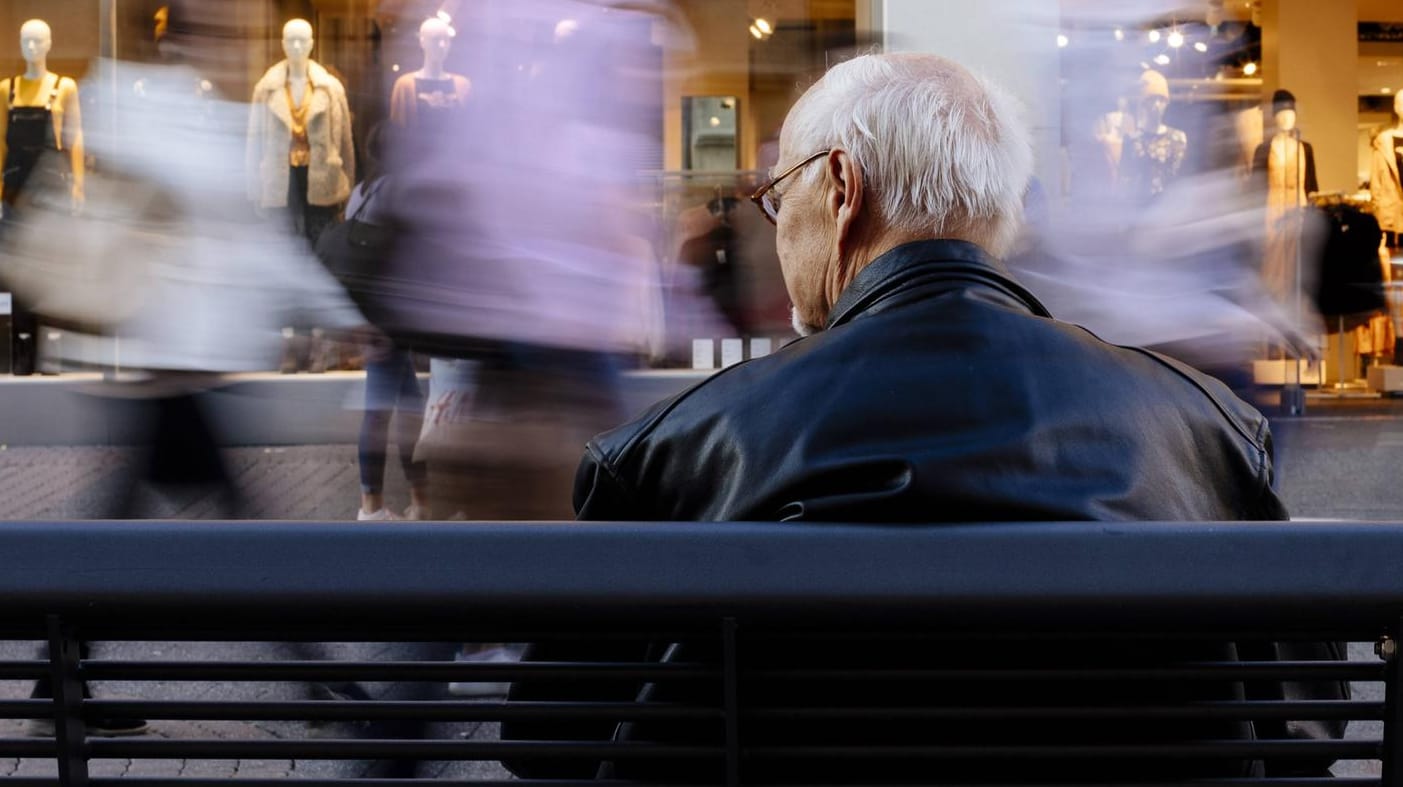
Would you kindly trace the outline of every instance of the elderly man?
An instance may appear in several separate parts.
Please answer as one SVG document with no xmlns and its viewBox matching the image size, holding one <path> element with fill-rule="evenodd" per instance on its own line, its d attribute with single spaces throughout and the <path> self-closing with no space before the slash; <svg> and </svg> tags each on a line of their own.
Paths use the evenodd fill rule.
<svg viewBox="0 0 1403 787">
<path fill-rule="evenodd" d="M 801 340 L 776 354 L 730 367 L 630 424 L 591 440 L 577 476 L 575 505 L 580 518 L 602 520 L 818 520 L 858 522 L 1131 519 L 1280 519 L 1287 514 L 1272 489 L 1271 449 L 1266 421 L 1215 380 L 1153 353 L 1108 345 L 1079 327 L 1057 322 L 997 261 L 1016 231 L 1033 158 L 1011 100 L 955 63 L 932 55 L 863 56 L 834 68 L 802 97 L 784 122 L 777 173 L 754 197 L 778 229 L 779 256 Z M 935 722 L 872 709 L 927 701 L 935 705 L 1067 702 L 1056 688 L 1013 683 L 933 684 L 911 679 L 896 691 L 858 681 L 751 681 L 745 699 L 755 707 L 865 708 L 863 723 L 747 720 L 748 745 L 885 746 L 951 741 L 990 746 L 988 758 L 956 762 L 904 761 L 746 761 L 747 778 L 768 783 L 837 783 L 1047 779 L 1130 779 L 1138 766 L 1117 761 L 1002 761 L 997 746 L 1011 744 L 1141 743 L 1288 735 L 1235 721 L 1138 723 Z M 1012 665 L 1023 650 L 1008 643 L 801 641 L 750 646 L 755 663 L 914 667 Z M 720 725 L 510 721 L 501 727 L 504 740 L 622 740 L 719 745 Z M 1125 664 L 1252 657 L 1231 643 L 1158 643 L 1028 647 L 1036 664 Z M 1241 698 L 1239 689 L 1215 685 L 1123 681 L 1075 687 L 1077 705 L 1158 705 Z M 580 681 L 528 681 L 513 687 L 512 700 L 713 701 L 707 687 L 617 685 L 602 690 Z M 522 761 L 507 764 L 520 776 L 722 779 L 714 761 L 673 764 Z M 708 642 L 643 645 L 612 642 L 534 648 L 528 659 L 640 660 L 713 661 L 720 656 Z M 1260 762 L 1179 760 L 1155 764 L 1159 777 L 1258 775 Z M 1291 696 L 1338 698 L 1338 690 L 1292 685 Z M 1319 648 L 1309 645 L 1284 657 L 1317 658 Z M 1339 729 L 1313 729 L 1289 734 L 1328 738 Z M 1288 773 L 1318 773 L 1329 763 L 1311 763 Z"/>
<path fill-rule="evenodd" d="M 1017 230 L 1033 160 L 1029 138 L 1009 97 L 955 63 L 929 54 L 862 56 L 836 67 L 804 94 L 784 121 L 777 175 L 753 197 L 777 228 L 778 253 L 801 340 L 772 355 L 728 368 L 630 423 L 590 442 L 576 479 L 575 506 L 581 520 L 794 520 L 891 521 L 1283 519 L 1287 513 L 1272 488 L 1271 442 L 1266 420 L 1215 380 L 1153 352 L 1108 345 L 1083 329 L 1055 321 L 1033 295 L 1011 279 L 999 261 Z"/>
</svg>

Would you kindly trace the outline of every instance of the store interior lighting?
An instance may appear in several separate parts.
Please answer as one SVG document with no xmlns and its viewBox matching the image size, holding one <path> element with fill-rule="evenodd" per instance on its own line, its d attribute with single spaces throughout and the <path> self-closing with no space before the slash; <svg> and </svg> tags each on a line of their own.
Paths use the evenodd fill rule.
<svg viewBox="0 0 1403 787">
<path fill-rule="evenodd" d="M 1184 45 L 1185 41 L 1183 34 L 1176 30 L 1170 33 L 1167 38 L 1168 46 L 1175 49 L 1180 48 Z"/>
<path fill-rule="evenodd" d="M 1243 74 L 1250 77 L 1255 75 L 1259 69 L 1255 62 L 1250 61 L 1243 66 Z"/>
<path fill-rule="evenodd" d="M 1148 34 L 1148 40 L 1152 43 L 1158 43 L 1161 38 L 1161 33 L 1157 30 L 1151 30 Z"/>
<path fill-rule="evenodd" d="M 774 34 L 774 26 L 770 21 L 763 17 L 759 17 L 752 20 L 749 26 L 749 32 L 754 39 L 762 41 L 768 39 Z"/>
<path fill-rule="evenodd" d="M 1162 66 L 1170 65 L 1171 59 L 1167 54 L 1161 53 L 1154 58 L 1155 63 Z"/>
<path fill-rule="evenodd" d="M 1070 44 L 1070 40 L 1066 34 L 1062 34 L 1058 33 L 1056 40 L 1056 43 L 1059 48 L 1065 48 Z"/>
</svg>

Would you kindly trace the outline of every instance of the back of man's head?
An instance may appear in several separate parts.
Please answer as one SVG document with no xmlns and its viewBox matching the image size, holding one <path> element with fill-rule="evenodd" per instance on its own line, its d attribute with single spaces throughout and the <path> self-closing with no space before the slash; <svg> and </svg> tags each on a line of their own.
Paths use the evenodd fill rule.
<svg viewBox="0 0 1403 787">
<path fill-rule="evenodd" d="M 1029 134 L 1021 119 L 1017 102 L 1003 90 L 952 61 L 935 55 L 906 53 L 861 56 L 834 67 L 799 99 L 786 120 L 783 133 L 789 150 L 804 152 L 832 147 L 848 150 L 860 166 L 872 190 L 877 219 L 890 230 L 913 237 L 952 238 L 970 241 L 999 256 L 1007 251 L 1017 231 L 1022 212 L 1021 202 L 1031 176 L 1034 158 Z M 816 177 L 817 167 L 804 175 Z"/>
</svg>

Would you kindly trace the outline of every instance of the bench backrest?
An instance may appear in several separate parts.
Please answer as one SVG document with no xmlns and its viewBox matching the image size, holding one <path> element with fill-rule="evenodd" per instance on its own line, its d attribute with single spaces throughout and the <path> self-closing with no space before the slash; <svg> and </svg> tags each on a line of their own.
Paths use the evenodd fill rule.
<svg viewBox="0 0 1403 787">
<path fill-rule="evenodd" d="M 9 640 L 48 640 L 51 659 L 0 661 L 0 680 L 56 676 L 56 700 L 0 700 L 0 718 L 57 717 L 56 739 L 0 739 L 0 757 L 54 758 L 64 784 L 87 785 L 91 759 L 245 758 L 499 760 L 548 777 L 756 783 L 825 775 L 834 783 L 877 784 L 940 774 L 1031 783 L 1060 774 L 1068 762 L 1113 763 L 1118 783 L 1236 775 L 1241 764 L 1269 762 L 1269 775 L 1311 774 L 1333 759 L 1359 762 L 1368 782 L 1401 785 L 1397 659 L 1320 649 L 1326 642 L 1376 643 L 1390 657 L 1403 619 L 1403 526 L 1341 523 L 1061 523 L 910 526 L 643 523 L 617 524 L 65 522 L 0 524 L 0 629 Z M 79 658 L 78 641 L 300 642 L 533 642 L 533 657 L 520 664 L 457 664 L 432 658 L 336 660 L 250 659 L 179 662 L 149 658 Z M 119 716 L 214 721 L 229 719 L 505 722 L 508 740 L 289 738 L 241 741 L 85 738 L 78 719 Z M 172 687 L 232 681 L 402 682 L 422 687 L 463 679 L 516 681 L 515 702 L 427 702 L 432 692 L 386 695 L 397 701 L 304 702 L 266 691 L 235 703 L 192 700 Z M 155 688 L 133 700 L 83 699 L 78 680 L 126 681 Z M 1329 688 L 1348 680 L 1366 689 L 1347 702 Z M 1346 720 L 1356 723 L 1343 741 L 1319 732 Z"/>
</svg>

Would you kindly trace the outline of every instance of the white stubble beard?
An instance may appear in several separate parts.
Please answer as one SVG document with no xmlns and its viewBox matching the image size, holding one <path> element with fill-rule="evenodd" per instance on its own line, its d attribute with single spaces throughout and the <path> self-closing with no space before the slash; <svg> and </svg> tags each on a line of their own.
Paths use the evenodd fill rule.
<svg viewBox="0 0 1403 787">
<path fill-rule="evenodd" d="M 791 313 L 791 324 L 795 333 L 801 337 L 807 337 L 819 332 L 823 329 L 807 323 L 802 319 L 796 307 L 791 305 L 790 309 Z"/>
</svg>

